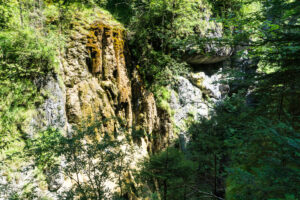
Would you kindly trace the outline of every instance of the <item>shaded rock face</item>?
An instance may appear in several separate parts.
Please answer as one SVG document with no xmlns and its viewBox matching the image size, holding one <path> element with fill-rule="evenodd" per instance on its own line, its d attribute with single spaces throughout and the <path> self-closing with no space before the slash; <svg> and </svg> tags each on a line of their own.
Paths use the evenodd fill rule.
<svg viewBox="0 0 300 200">
<path fill-rule="evenodd" d="M 173 90 L 171 94 L 171 108 L 175 110 L 174 118 L 176 123 L 178 127 L 182 127 L 184 126 L 180 123 L 187 119 L 187 118 L 189 114 L 192 115 L 197 114 L 204 115 L 204 116 L 208 115 L 208 106 L 207 106 L 203 97 L 203 93 L 200 88 L 199 88 L 195 86 L 187 79 L 183 77 L 178 77 L 177 80 L 177 84 L 176 86 L 177 92 Z"/>
<path fill-rule="evenodd" d="M 165 147 L 168 142 L 168 138 L 173 134 L 173 128 L 171 120 L 169 114 L 165 111 L 157 108 L 155 100 L 153 93 L 146 90 L 140 76 L 136 70 L 134 70 L 132 80 L 132 93 L 134 98 L 132 103 L 133 107 L 133 128 L 136 130 L 141 130 L 141 129 L 145 131 L 147 135 L 145 138 L 148 144 L 148 152 L 155 152 Z"/>
<path fill-rule="evenodd" d="M 200 72 L 190 73 L 188 77 L 184 77 L 180 76 L 176 78 L 176 84 L 173 90 L 171 90 L 170 106 L 174 113 L 173 117 L 175 126 L 179 135 L 179 139 L 181 146 L 181 148 L 185 149 L 185 144 L 187 143 L 188 139 L 186 131 L 187 131 L 188 125 L 201 117 L 208 117 L 209 113 L 213 109 L 213 105 L 217 103 L 223 98 L 226 93 L 228 93 L 229 88 L 227 85 L 223 85 L 216 82 L 222 79 L 221 75 L 219 75 L 217 71 L 209 76 L 204 72 Z M 220 67 L 219 71 L 223 69 Z"/>
<path fill-rule="evenodd" d="M 180 136 L 181 146 L 184 146 L 185 141 L 188 122 L 189 121 L 198 119 L 198 115 L 207 116 L 209 110 L 208 106 L 203 98 L 203 93 L 200 88 L 195 87 L 189 80 L 183 77 L 177 77 L 176 90 L 171 90 L 171 97 L 170 106 L 174 113 L 174 123 L 177 130 Z"/>
<path fill-rule="evenodd" d="M 205 48 L 205 49 L 204 53 L 200 53 L 200 54 L 195 53 L 189 56 L 186 56 L 186 61 L 190 64 L 211 64 L 218 63 L 222 62 L 226 60 L 231 56 L 232 52 L 232 48 L 228 46 L 223 46 L 221 47 L 217 45 L 213 44 L 207 44 Z"/>
<path fill-rule="evenodd" d="M 233 48 L 229 45 L 220 44 L 217 40 L 223 37 L 223 25 L 213 20 L 211 20 L 211 16 L 209 13 L 206 17 L 206 25 L 198 36 L 201 41 L 202 38 L 204 43 L 193 44 L 193 43 L 186 47 L 186 54 L 184 57 L 187 63 L 194 65 L 205 64 L 211 64 L 223 62 L 231 56 L 233 52 Z M 201 46 L 201 49 L 199 53 L 199 50 L 199 46 Z"/>
<path fill-rule="evenodd" d="M 55 74 L 50 74 L 42 80 L 36 80 L 36 84 L 39 89 L 41 93 L 45 98 L 44 102 L 36 111 L 30 123 L 30 125 L 26 132 L 31 138 L 36 131 L 50 127 L 56 128 L 62 130 L 66 129 L 67 123 L 65 107 L 65 94 L 64 87 L 59 84 L 59 77 Z"/>
</svg>

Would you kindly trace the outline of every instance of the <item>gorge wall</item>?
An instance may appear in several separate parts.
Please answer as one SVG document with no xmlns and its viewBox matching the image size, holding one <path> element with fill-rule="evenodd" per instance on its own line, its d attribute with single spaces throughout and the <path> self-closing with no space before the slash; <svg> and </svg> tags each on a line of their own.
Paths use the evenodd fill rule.
<svg viewBox="0 0 300 200">
<path fill-rule="evenodd" d="M 128 132 L 141 131 L 145 134 L 128 144 L 135 149 L 130 167 L 135 169 L 139 161 L 143 158 L 165 148 L 171 140 L 180 138 L 181 147 L 184 148 L 187 139 L 186 132 L 188 124 L 202 116 L 207 116 L 213 105 L 219 101 L 228 88 L 215 82 L 221 79 L 217 72 L 223 68 L 222 64 L 212 73 L 208 75 L 201 68 L 192 72 L 186 77 L 174 77 L 176 83 L 174 88 L 169 88 L 171 95 L 169 103 L 172 110 L 172 114 L 156 105 L 154 95 L 146 89 L 137 69 L 130 62 L 129 50 L 126 44 L 126 32 L 120 24 L 102 19 L 91 23 L 85 22 L 73 23 L 71 33 L 66 42 L 66 48 L 59 52 L 59 69 L 43 78 L 34 80 L 45 101 L 32 113 L 31 120 L 26 130 L 28 137 L 32 137 L 40 131 L 50 127 L 58 129 L 66 135 L 72 136 L 73 127 L 80 127 L 83 122 L 89 123 L 95 120 L 104 121 L 100 132 L 114 133 L 122 125 Z M 41 185 L 35 176 L 34 170 L 26 170 L 32 163 L 30 161 L 9 180 L 3 175 L 2 183 L 11 185 L 10 191 L 21 191 L 30 181 L 36 187 L 39 196 L 48 196 L 54 199 L 60 199 L 56 195 L 57 191 L 62 192 L 73 183 L 66 180 L 63 176 L 47 178 L 47 183 Z M 224 61 L 231 53 L 229 48 L 217 49 L 217 56 L 194 55 L 186 61 L 195 64 L 208 64 Z M 107 188 L 111 194 L 117 190 L 116 183 L 108 182 Z M 130 188 L 127 192 L 130 199 L 138 199 Z M 133 175 L 124 174 L 132 184 L 135 188 Z M 216 33 L 222 30 L 217 26 Z M 217 37 L 221 37 L 222 33 L 217 33 Z M 120 124 L 119 119 L 125 123 Z"/>
<path fill-rule="evenodd" d="M 84 120 L 92 120 L 96 118 L 99 120 L 108 119 L 106 123 L 102 129 L 109 132 L 114 132 L 118 122 L 112 119 L 117 117 L 125 121 L 127 129 L 143 129 L 148 133 L 149 137 L 143 138 L 143 143 L 145 143 L 149 152 L 155 151 L 164 145 L 164 136 L 159 136 L 162 131 L 166 134 L 171 134 L 170 121 L 164 112 L 156 107 L 155 99 L 153 94 L 145 89 L 144 85 L 138 73 L 135 69 L 129 70 L 125 55 L 125 33 L 122 28 L 98 21 L 83 29 L 81 25 L 75 26 L 74 31 L 70 37 L 65 53 L 60 56 L 60 73 L 48 76 L 47 80 L 39 80 L 41 90 L 50 93 L 34 118 L 32 124 L 41 127 L 52 126 L 68 132 L 72 132 L 72 126 L 77 126 Z M 152 134 L 157 134 L 157 141 L 150 141 Z"/>
<path fill-rule="evenodd" d="M 121 125 L 118 120 L 125 122 L 125 128 L 129 131 L 141 131 L 145 133 L 144 136 L 137 139 L 132 144 L 136 150 L 130 167 L 135 168 L 138 161 L 151 153 L 158 151 L 166 146 L 169 135 L 173 134 L 172 123 L 170 117 L 166 111 L 157 108 L 154 96 L 151 92 L 147 91 L 136 69 L 130 69 L 129 57 L 125 57 L 126 51 L 126 34 L 123 28 L 119 24 L 103 21 L 95 21 L 92 25 L 80 24 L 75 24 L 71 36 L 67 42 L 67 46 L 65 52 L 60 54 L 60 68 L 59 72 L 48 76 L 46 80 L 38 80 L 37 82 L 43 93 L 47 93 L 45 101 L 38 109 L 34 116 L 27 134 L 33 135 L 35 131 L 49 127 L 54 127 L 59 129 L 66 134 L 72 134 L 72 127 L 76 127 L 81 126 L 82 122 L 88 123 L 94 120 L 106 121 L 102 126 L 101 131 L 111 133 L 115 132 Z M 61 179 L 53 179 L 48 183 L 50 187 L 62 191 L 69 186 Z M 108 183 L 108 188 L 112 194 L 115 188 L 115 183 Z M 132 199 L 135 194 L 131 194 Z"/>
</svg>

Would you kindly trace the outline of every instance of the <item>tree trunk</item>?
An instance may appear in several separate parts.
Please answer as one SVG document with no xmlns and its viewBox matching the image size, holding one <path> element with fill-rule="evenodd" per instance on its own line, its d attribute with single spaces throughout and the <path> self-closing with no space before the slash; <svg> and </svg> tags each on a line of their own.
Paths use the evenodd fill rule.
<svg viewBox="0 0 300 200">
<path fill-rule="evenodd" d="M 217 195 L 217 161 L 216 154 L 214 154 L 214 195 Z"/>
<path fill-rule="evenodd" d="M 20 14 L 21 27 L 22 25 L 22 28 L 24 23 L 23 18 L 23 13 L 22 4 L 20 0 L 18 0 Z"/>
</svg>

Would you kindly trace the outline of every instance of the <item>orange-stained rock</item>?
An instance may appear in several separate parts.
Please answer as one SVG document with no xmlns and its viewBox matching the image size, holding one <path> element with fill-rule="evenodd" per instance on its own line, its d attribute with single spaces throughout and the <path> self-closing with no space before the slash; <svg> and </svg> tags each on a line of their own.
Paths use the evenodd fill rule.
<svg viewBox="0 0 300 200">
<path fill-rule="evenodd" d="M 131 76 L 128 71 L 125 54 L 124 44 L 125 44 L 124 32 L 121 28 L 105 24 L 101 22 L 94 22 L 86 32 L 86 36 L 79 32 L 75 32 L 76 37 L 72 37 L 63 57 L 63 78 L 66 94 L 66 112 L 68 123 L 72 125 L 80 126 L 81 122 L 86 120 L 103 119 L 105 122 L 100 130 L 111 133 L 121 126 L 129 132 L 137 129 L 144 130 L 145 136 L 128 144 L 139 150 L 134 154 L 134 158 L 129 167 L 136 168 L 138 161 L 144 157 L 166 146 L 169 136 L 172 132 L 172 127 L 169 115 L 163 111 L 158 111 L 155 100 L 154 95 L 146 89 L 136 69 Z M 129 195 L 131 199 L 137 199 L 132 191 L 128 191 Z M 117 118 L 121 119 L 126 124 L 120 124 Z M 128 180 L 134 182 L 133 177 L 129 176 Z M 111 137 L 115 137 L 112 133 Z"/>
</svg>

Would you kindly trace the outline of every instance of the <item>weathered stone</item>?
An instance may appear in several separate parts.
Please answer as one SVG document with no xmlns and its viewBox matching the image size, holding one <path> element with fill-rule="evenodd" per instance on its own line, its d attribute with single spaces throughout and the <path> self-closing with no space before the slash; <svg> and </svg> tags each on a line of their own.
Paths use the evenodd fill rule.
<svg viewBox="0 0 300 200">
<path fill-rule="evenodd" d="M 113 133 L 120 125 L 115 118 L 116 117 L 126 121 L 126 127 L 128 131 L 137 127 L 147 133 L 135 144 L 130 144 L 139 150 L 134 154 L 135 159 L 131 163 L 131 167 L 135 168 L 138 161 L 152 152 L 163 148 L 167 142 L 166 136 L 171 135 L 172 129 L 169 115 L 160 116 L 157 110 L 154 95 L 145 89 L 137 71 L 132 74 L 132 80 L 129 79 L 124 52 L 124 31 L 115 27 L 98 22 L 91 25 L 88 31 L 87 39 L 87 43 L 82 42 L 82 37 L 73 37 L 72 46 L 71 44 L 64 55 L 63 64 L 63 76 L 66 93 L 66 110 L 67 120 L 70 125 L 80 125 L 81 121 L 89 118 L 93 119 L 96 116 L 107 120 L 101 130 Z M 110 189 L 113 190 L 114 184 L 110 182 Z M 156 137 L 151 137 L 155 134 Z"/>
<path fill-rule="evenodd" d="M 189 114 L 193 114 L 193 119 L 196 119 L 197 115 L 207 116 L 209 110 L 204 98 L 202 96 L 202 92 L 200 88 L 196 87 L 187 79 L 183 77 L 178 77 L 177 80 L 176 89 L 176 93 L 173 89 L 171 92 L 171 100 L 170 104 L 171 108 L 174 110 L 174 120 L 175 126 L 179 128 L 179 133 L 183 133 L 186 131 L 185 120 L 188 118 Z"/>
<path fill-rule="evenodd" d="M 36 80 L 36 85 L 40 88 L 41 92 L 45 98 L 43 104 L 39 106 L 39 108 L 33 114 L 32 119 L 27 130 L 25 132 L 32 137 L 37 131 L 43 130 L 49 127 L 57 128 L 61 130 L 65 130 L 67 125 L 65 106 L 66 105 L 66 101 L 64 88 L 59 82 L 61 78 L 58 76 L 54 76 L 50 74 L 43 79 Z"/>
<path fill-rule="evenodd" d="M 153 94 L 145 89 L 144 85 L 136 69 L 130 78 L 125 61 L 124 48 L 124 30 L 98 22 L 91 25 L 87 30 L 73 31 L 71 39 L 64 52 L 60 57 L 60 68 L 59 72 L 54 72 L 45 79 L 37 80 L 36 83 L 43 93 L 45 100 L 36 111 L 27 134 L 33 137 L 39 130 L 44 130 L 49 126 L 60 129 L 64 133 L 71 137 L 73 132 L 72 126 L 81 126 L 82 122 L 86 120 L 103 119 L 104 125 L 98 129 L 102 132 L 106 132 L 111 133 L 111 138 L 115 137 L 114 132 L 121 126 L 127 131 L 119 137 L 127 137 L 134 128 L 145 131 L 145 135 L 138 139 L 121 145 L 119 148 L 129 147 L 137 150 L 132 155 L 133 158 L 130 163 L 130 168 L 136 169 L 140 160 L 152 153 L 166 147 L 169 139 L 172 135 L 172 125 L 169 114 L 156 108 L 155 98 Z M 21 177 L 11 182 L 17 186 L 9 191 L 20 191 L 24 185 L 31 182 L 36 186 L 40 198 L 45 194 L 55 200 L 60 198 L 56 197 L 56 192 L 62 192 L 71 187 L 72 181 L 66 178 L 61 174 L 52 177 L 52 171 L 47 171 L 43 172 L 46 177 L 42 187 L 39 181 L 35 180 L 34 173 L 34 169 L 14 174 Z M 118 190 L 117 180 L 114 182 L 107 181 L 106 185 L 111 194 Z M 127 192 L 129 199 L 137 199 L 132 190 L 127 188 Z M 124 174 L 127 178 L 126 180 L 135 185 L 134 177 L 129 174 Z M 8 181 L 9 179 L 0 177 L 0 186 Z M 127 123 L 120 123 L 116 118 L 120 118 Z M 60 167 L 64 167 L 64 162 L 62 158 Z M 29 163 L 24 166 L 28 167 L 33 163 Z M 82 181 L 86 178 L 82 176 Z M 83 33 L 90 34 L 85 36 Z M 0 174 L 2 177 L 2 170 Z"/>
<path fill-rule="evenodd" d="M 209 77 L 203 72 L 199 72 L 197 73 L 191 73 L 189 76 L 189 80 L 205 94 L 212 98 L 217 99 L 219 99 L 221 96 L 220 87 L 220 83 L 216 83 L 221 79 L 221 76 L 217 73 Z"/>
<path fill-rule="evenodd" d="M 216 102 L 222 98 L 222 93 L 221 89 L 226 90 L 226 86 L 221 85 L 220 83 L 216 83 L 216 81 L 220 80 L 221 76 L 217 73 L 210 76 L 207 75 L 203 72 L 199 72 L 197 73 L 190 73 L 189 77 L 186 78 L 179 76 L 176 81 L 175 89 L 171 91 L 170 106 L 174 113 L 173 119 L 179 138 L 180 145 L 183 151 L 185 151 L 185 145 L 189 139 L 186 133 L 189 123 L 193 122 L 201 117 L 208 117 L 209 113 L 211 110 L 211 104 Z"/>
<path fill-rule="evenodd" d="M 200 44 L 196 42 L 195 44 L 190 44 L 186 47 L 185 52 L 184 59 L 190 64 L 196 65 L 203 64 L 209 64 L 218 63 L 226 60 L 232 55 L 233 49 L 230 45 L 225 45 L 218 42 L 218 38 L 219 39 L 223 37 L 223 28 L 222 24 L 215 21 L 211 19 L 211 14 L 207 13 L 205 26 L 201 27 L 199 38 L 203 39 L 203 43 L 205 40 L 205 43 Z"/>
</svg>

